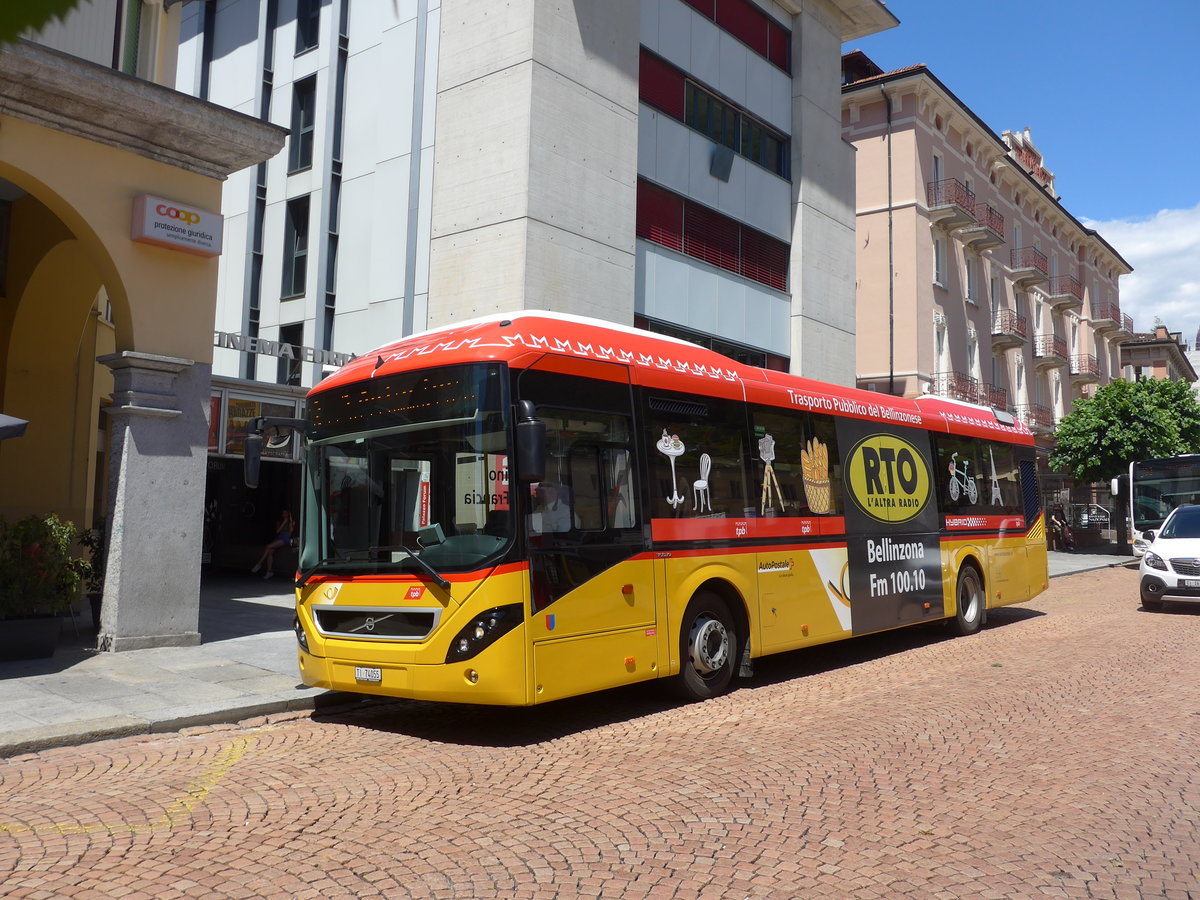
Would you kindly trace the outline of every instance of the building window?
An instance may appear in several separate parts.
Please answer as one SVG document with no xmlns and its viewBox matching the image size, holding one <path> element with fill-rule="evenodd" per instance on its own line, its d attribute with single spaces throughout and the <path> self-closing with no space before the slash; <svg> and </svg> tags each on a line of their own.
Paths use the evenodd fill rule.
<svg viewBox="0 0 1200 900">
<path fill-rule="evenodd" d="M 637 316 L 635 320 L 635 326 L 654 333 L 675 337 L 714 351 L 740 363 L 777 371 L 788 371 L 788 360 L 784 357 L 744 345 L 726 341 L 708 334 L 694 331 L 672 324 Z"/>
<path fill-rule="evenodd" d="M 735 104 L 685 76 L 683 72 L 643 48 L 639 71 L 639 96 L 642 101 L 682 122 L 716 143 L 730 148 L 745 158 L 783 178 L 790 178 L 790 140 L 784 135 L 752 116 Z"/>
<path fill-rule="evenodd" d="M 296 27 L 296 56 L 318 46 L 320 12 L 321 0 L 297 0 Z"/>
<path fill-rule="evenodd" d="M 974 305 L 978 305 L 979 301 L 979 292 L 978 261 L 972 257 L 968 256 L 965 259 L 966 281 L 966 301 Z"/>
<path fill-rule="evenodd" d="M 685 94 L 686 124 L 715 142 L 729 147 L 738 150 L 738 115 L 735 108 L 697 86 L 694 82 L 688 81 L 685 86 Z"/>
<path fill-rule="evenodd" d="M 735 273 L 780 291 L 787 290 L 787 273 L 790 254 L 789 245 L 710 209 L 639 178 L 637 197 L 637 236 Z"/>
<path fill-rule="evenodd" d="M 934 284 L 944 287 L 946 279 L 945 274 L 945 245 L 943 239 L 939 237 L 934 237 L 933 241 L 934 261 Z"/>
<path fill-rule="evenodd" d="M 316 96 L 316 75 L 294 83 L 290 142 L 289 151 L 289 173 L 312 167 L 313 157 Z"/>
<path fill-rule="evenodd" d="M 302 353 L 304 322 L 280 326 L 279 333 L 280 348 L 281 354 L 278 361 L 277 383 L 282 384 L 301 386 Z M 289 350 L 291 355 L 289 359 Z"/>
<path fill-rule="evenodd" d="M 283 298 L 299 297 L 305 295 L 306 287 L 309 218 L 309 199 L 308 195 L 291 200 L 287 203 L 282 294 Z"/>
<path fill-rule="evenodd" d="M 784 71 L 791 73 L 791 59 L 790 55 L 791 35 L 790 31 L 770 17 L 750 0 L 683 0 L 703 16 Z"/>
</svg>

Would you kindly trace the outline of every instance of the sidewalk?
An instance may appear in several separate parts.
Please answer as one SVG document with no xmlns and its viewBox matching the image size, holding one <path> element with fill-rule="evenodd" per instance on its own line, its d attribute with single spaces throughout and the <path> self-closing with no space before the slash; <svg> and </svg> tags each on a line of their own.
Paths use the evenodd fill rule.
<svg viewBox="0 0 1200 900">
<path fill-rule="evenodd" d="M 174 731 L 194 725 L 229 723 L 267 714 L 348 702 L 350 696 L 304 686 L 299 680 L 292 628 L 294 601 L 290 580 L 206 573 L 201 589 L 200 628 L 203 642 L 199 646 L 148 649 L 113 653 L 97 653 L 89 614 L 77 618 L 78 635 L 66 619 L 55 656 L 49 659 L 0 662 L 0 758 L 42 749 L 127 735 Z"/>
<path fill-rule="evenodd" d="M 52 659 L 0 663 L 0 758 L 57 746 L 66 746 L 125 735 L 169 732 L 196 725 L 231 723 L 272 713 L 356 702 L 358 697 L 306 687 L 299 681 L 292 628 L 294 599 L 287 579 L 271 580 L 216 574 L 206 575 L 201 592 L 200 628 L 204 643 L 193 647 L 148 649 L 115 653 L 95 653 L 92 630 L 79 618 L 77 636 L 65 625 L 59 648 Z M 1048 553 L 1051 578 L 1132 562 L 1132 558 L 1092 552 Z"/>
</svg>

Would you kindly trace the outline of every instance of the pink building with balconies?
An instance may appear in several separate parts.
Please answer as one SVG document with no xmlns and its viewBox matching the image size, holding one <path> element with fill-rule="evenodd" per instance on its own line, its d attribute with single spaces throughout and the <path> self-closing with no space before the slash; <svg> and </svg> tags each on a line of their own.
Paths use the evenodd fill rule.
<svg viewBox="0 0 1200 900">
<path fill-rule="evenodd" d="M 1071 410 L 1074 400 L 1121 375 L 1120 343 L 1132 335 L 1132 319 L 1120 312 L 1118 279 L 1133 269 L 1097 232 L 1084 226 L 1060 203 L 1054 179 L 1027 131 L 997 135 L 922 64 L 885 73 L 860 51 L 843 56 L 843 135 L 857 150 L 857 376 L 859 387 L 905 396 L 933 393 L 1006 409 L 1030 426 L 1044 448 L 1050 445 L 1056 421 Z"/>
</svg>

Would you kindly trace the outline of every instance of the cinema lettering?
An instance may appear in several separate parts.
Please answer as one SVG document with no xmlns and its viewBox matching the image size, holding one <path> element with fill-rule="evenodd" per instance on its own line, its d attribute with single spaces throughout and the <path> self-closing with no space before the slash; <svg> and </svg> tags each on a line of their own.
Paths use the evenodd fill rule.
<svg viewBox="0 0 1200 900">
<path fill-rule="evenodd" d="M 215 331 L 214 336 L 214 347 L 275 357 L 340 367 L 355 358 L 355 354 L 341 353 L 324 349 L 287 343 L 220 331 Z"/>
</svg>

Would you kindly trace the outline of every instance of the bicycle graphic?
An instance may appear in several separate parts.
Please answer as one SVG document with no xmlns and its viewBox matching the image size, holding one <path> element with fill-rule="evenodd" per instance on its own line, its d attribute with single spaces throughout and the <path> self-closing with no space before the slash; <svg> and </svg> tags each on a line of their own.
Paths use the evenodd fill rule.
<svg viewBox="0 0 1200 900">
<path fill-rule="evenodd" d="M 978 500 L 978 488 L 974 477 L 967 474 L 969 461 L 962 461 L 961 466 L 956 462 L 957 452 L 952 454 L 949 466 L 950 479 L 949 486 L 949 493 L 952 501 L 958 501 L 961 492 L 965 490 L 969 501 L 973 506 Z"/>
</svg>

